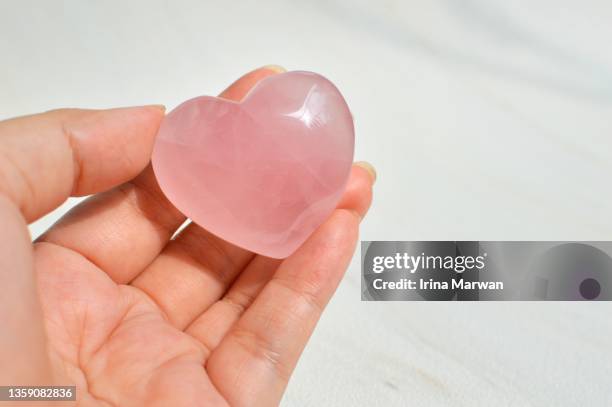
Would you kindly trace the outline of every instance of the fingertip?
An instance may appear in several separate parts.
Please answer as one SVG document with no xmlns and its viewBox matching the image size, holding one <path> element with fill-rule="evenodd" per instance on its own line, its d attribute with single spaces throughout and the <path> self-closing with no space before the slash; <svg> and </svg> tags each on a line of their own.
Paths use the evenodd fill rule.
<svg viewBox="0 0 612 407">
<path fill-rule="evenodd" d="M 286 72 L 285 68 L 278 65 L 266 65 L 245 74 L 233 83 L 218 96 L 220 97 L 235 101 L 239 101 L 244 98 L 253 86 L 263 79 L 270 76 L 281 73 Z"/>
<path fill-rule="evenodd" d="M 376 170 L 372 164 L 366 161 L 359 161 L 354 163 L 355 166 L 360 167 L 366 170 L 372 179 L 372 184 L 374 184 L 375 183 L 377 178 L 377 174 Z"/>
<path fill-rule="evenodd" d="M 355 211 L 362 219 L 366 214 L 371 204 L 373 192 L 372 188 L 375 178 L 372 174 L 369 169 L 363 167 L 363 165 L 356 164 L 352 167 L 350 176 L 343 196 L 338 204 L 338 208 L 343 209 L 347 209 Z"/>
<path fill-rule="evenodd" d="M 165 105 L 161 104 L 154 104 L 150 105 L 143 106 L 144 108 L 148 108 L 161 113 L 161 114 L 165 114 L 166 109 Z"/>
<path fill-rule="evenodd" d="M 279 65 L 273 64 L 268 64 L 258 69 L 263 70 L 267 70 L 272 71 L 275 73 L 283 73 L 287 71 L 285 68 Z"/>
<path fill-rule="evenodd" d="M 117 120 L 124 120 L 129 123 L 138 121 L 143 122 L 151 121 L 155 124 L 163 119 L 166 109 L 165 105 L 159 104 L 150 104 L 152 105 L 133 106 L 113 108 L 99 111 L 102 115 L 107 115 L 110 119 Z"/>
</svg>

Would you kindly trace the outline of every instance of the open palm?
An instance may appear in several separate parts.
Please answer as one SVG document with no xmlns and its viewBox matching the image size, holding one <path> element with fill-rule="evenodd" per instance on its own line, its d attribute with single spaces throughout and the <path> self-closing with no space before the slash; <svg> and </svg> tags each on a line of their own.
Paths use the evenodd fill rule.
<svg viewBox="0 0 612 407">
<path fill-rule="evenodd" d="M 256 255 L 222 240 L 192 223 L 174 235 L 186 219 L 163 197 L 148 163 L 155 135 L 164 113 L 159 106 L 98 111 L 62 110 L 0 122 L 0 266 L 0 275 L 6 291 L 0 309 L 5 331 L 0 338 L 1 385 L 49 384 L 77 386 L 77 398 L 82 405 L 185 405 L 278 405 L 293 369 L 321 313 L 338 284 L 354 251 L 359 222 L 369 207 L 373 177 L 364 167 L 354 166 L 345 194 L 334 213 L 293 255 L 282 261 Z M 53 209 L 69 196 L 97 193 L 84 201 L 31 245 L 26 224 Z M 274 68 L 262 68 L 244 76 L 223 93 L 223 97 L 239 100 L 262 77 L 276 73 Z"/>
</svg>

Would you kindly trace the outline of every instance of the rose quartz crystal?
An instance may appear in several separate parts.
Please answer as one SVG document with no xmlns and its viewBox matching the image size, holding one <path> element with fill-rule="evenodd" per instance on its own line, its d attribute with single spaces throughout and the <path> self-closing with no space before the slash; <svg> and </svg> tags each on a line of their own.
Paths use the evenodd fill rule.
<svg viewBox="0 0 612 407">
<path fill-rule="evenodd" d="M 207 96 L 198 97 L 185 102 L 168 114 L 161 125 L 154 149 L 152 161 L 155 174 L 163 192 L 176 207 L 196 223 L 221 238 L 243 248 L 269 257 L 283 258 L 295 251 L 332 212 L 342 195 L 350 172 L 354 147 L 354 132 L 352 116 L 342 95 L 330 81 L 315 73 L 295 71 L 271 76 L 258 83 L 240 103 Z"/>
</svg>

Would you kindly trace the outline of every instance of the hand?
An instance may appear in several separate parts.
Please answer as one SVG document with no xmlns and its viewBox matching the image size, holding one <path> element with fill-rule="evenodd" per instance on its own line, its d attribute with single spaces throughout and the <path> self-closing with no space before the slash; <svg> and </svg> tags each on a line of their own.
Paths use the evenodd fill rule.
<svg viewBox="0 0 612 407">
<path fill-rule="evenodd" d="M 354 165 L 344 197 L 329 219 L 290 257 L 281 261 L 260 256 L 231 245 L 192 223 L 171 239 L 186 218 L 166 200 L 156 183 L 149 162 L 156 132 L 164 115 L 163 107 L 150 106 L 107 110 L 60 110 L 0 122 L 0 281 L 4 289 L 0 307 L 0 385 L 77 385 L 77 397 L 83 405 L 156 406 L 274 405 L 279 402 L 294 367 L 323 310 L 338 285 L 353 254 L 360 221 L 369 207 L 374 176 L 365 166 Z M 26 225 L 55 208 L 70 195 L 91 195 L 32 244 Z M 274 68 L 263 68 L 247 74 L 222 93 L 223 97 L 239 100 L 259 80 L 278 71 Z"/>
</svg>

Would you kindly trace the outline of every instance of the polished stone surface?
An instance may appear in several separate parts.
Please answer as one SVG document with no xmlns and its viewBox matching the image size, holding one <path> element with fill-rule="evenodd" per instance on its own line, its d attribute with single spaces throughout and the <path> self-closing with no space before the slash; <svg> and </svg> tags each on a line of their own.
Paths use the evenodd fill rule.
<svg viewBox="0 0 612 407">
<path fill-rule="evenodd" d="M 332 83 L 318 74 L 296 71 L 271 76 L 258 83 L 241 103 L 208 96 L 199 97 L 183 103 L 166 116 L 159 131 L 153 153 L 152 164 L 161 189 L 173 204 L 196 223 L 225 240 L 256 253 L 275 258 L 288 257 L 332 213 L 344 190 L 353 158 L 354 134 L 352 117 L 343 97 Z"/>
</svg>

